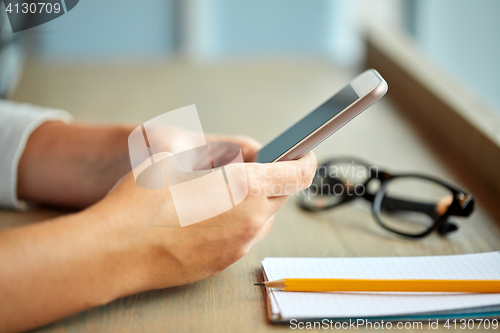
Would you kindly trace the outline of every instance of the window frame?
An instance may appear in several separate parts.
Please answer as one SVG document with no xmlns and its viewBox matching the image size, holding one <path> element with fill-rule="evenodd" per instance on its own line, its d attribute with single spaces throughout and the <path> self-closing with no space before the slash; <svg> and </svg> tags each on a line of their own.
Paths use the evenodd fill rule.
<svg viewBox="0 0 500 333">
<path fill-rule="evenodd" d="M 500 221 L 500 208 L 497 201 L 500 196 L 500 119 L 492 109 L 450 75 L 433 63 L 428 58 L 410 37 L 401 31 L 381 26 L 370 26 L 363 35 L 366 48 L 365 67 L 377 69 L 389 84 L 388 96 L 398 106 L 398 110 L 413 124 L 423 138 L 447 166 L 471 191 L 496 219 Z"/>
</svg>

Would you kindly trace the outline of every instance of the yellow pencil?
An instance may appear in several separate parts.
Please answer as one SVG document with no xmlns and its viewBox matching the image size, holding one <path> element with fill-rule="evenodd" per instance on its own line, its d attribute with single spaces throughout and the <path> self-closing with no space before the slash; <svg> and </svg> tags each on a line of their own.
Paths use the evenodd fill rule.
<svg viewBox="0 0 500 333">
<path fill-rule="evenodd" d="M 324 292 L 328 291 L 335 292 L 434 292 L 452 292 L 483 293 L 500 293 L 500 280 L 443 280 L 409 279 L 402 280 L 392 279 L 312 279 L 289 278 L 284 279 L 254 284 L 279 290 L 290 291 Z"/>
</svg>

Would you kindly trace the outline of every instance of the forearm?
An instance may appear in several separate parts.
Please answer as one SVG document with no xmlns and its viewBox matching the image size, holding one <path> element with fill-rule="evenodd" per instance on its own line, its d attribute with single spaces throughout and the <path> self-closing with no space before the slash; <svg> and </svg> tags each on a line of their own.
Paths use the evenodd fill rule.
<svg viewBox="0 0 500 333">
<path fill-rule="evenodd" d="M 134 230 L 119 220 L 109 221 L 112 216 L 108 216 L 98 208 L 93 207 L 88 210 L 39 224 L 13 229 L 0 233 L 0 327 L 0 331 L 13 331 L 24 330 L 42 325 L 89 308 L 107 303 L 114 299 L 146 289 L 144 283 L 146 274 L 140 247 L 134 244 L 141 236 Z"/>
<path fill-rule="evenodd" d="M 130 163 L 128 157 L 127 137 L 130 131 L 127 127 L 119 126 L 101 126 L 78 124 L 66 124 L 62 122 L 46 122 L 31 134 L 19 163 L 17 189 L 19 198 L 29 201 L 61 206 L 84 208 L 102 199 L 113 185 L 130 170 Z"/>
</svg>

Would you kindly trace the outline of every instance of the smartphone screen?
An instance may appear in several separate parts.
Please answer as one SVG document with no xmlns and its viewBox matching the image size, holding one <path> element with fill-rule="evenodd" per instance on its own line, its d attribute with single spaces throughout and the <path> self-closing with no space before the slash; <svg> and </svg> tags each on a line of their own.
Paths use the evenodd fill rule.
<svg viewBox="0 0 500 333">
<path fill-rule="evenodd" d="M 269 163 L 274 161 L 323 125 L 357 100 L 359 97 L 351 85 L 348 85 L 339 92 L 313 111 L 296 123 L 291 127 L 260 150 L 258 154 L 257 162 L 264 163 Z"/>
</svg>

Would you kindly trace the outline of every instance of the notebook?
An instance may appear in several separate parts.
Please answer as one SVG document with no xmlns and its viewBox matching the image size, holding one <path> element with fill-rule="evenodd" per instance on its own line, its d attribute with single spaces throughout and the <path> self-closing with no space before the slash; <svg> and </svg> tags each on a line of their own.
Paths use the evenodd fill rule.
<svg viewBox="0 0 500 333">
<path fill-rule="evenodd" d="M 492 316 L 500 316 L 500 294 L 442 293 L 398 293 L 322 292 L 287 292 L 268 289 L 268 317 L 273 322 L 288 322 L 292 319 L 303 320 L 347 320 L 355 318 L 393 320 L 415 320 L 421 318 L 468 318 Z M 412 257 L 352 258 L 265 258 L 262 263 L 265 282 L 286 278 L 317 278 L 424 279 L 500 279 L 500 252 L 490 252 L 477 254 L 442 256 Z"/>
</svg>

